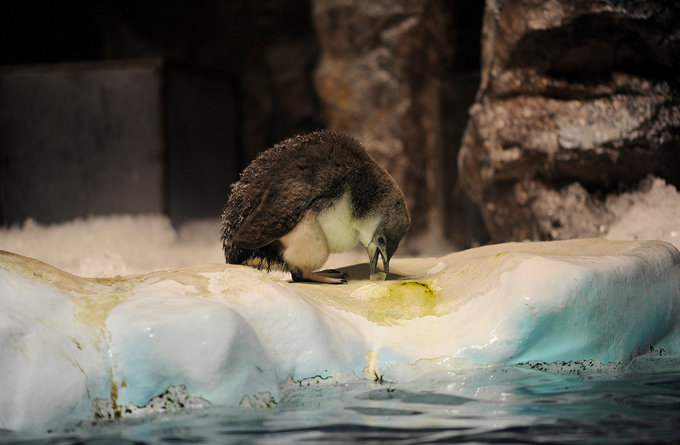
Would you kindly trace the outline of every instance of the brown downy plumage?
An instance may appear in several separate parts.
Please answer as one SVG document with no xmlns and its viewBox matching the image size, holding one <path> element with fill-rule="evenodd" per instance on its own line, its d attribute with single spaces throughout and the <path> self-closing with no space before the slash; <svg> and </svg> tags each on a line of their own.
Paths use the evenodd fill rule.
<svg viewBox="0 0 680 445">
<path fill-rule="evenodd" d="M 369 254 L 371 275 L 376 272 L 378 256 L 382 256 L 384 269 L 388 273 L 389 261 L 408 229 L 410 221 L 403 194 L 389 174 L 374 161 L 358 141 L 341 133 L 321 131 L 285 140 L 259 155 L 242 173 L 238 182 L 232 185 L 229 199 L 222 215 L 221 236 L 226 262 L 232 264 L 245 264 L 260 268 L 277 268 L 290 271 L 295 281 L 309 280 L 330 283 L 343 283 L 346 277 L 341 274 L 322 274 L 313 272 L 323 265 L 329 253 L 350 249 L 359 241 L 365 245 Z"/>
</svg>

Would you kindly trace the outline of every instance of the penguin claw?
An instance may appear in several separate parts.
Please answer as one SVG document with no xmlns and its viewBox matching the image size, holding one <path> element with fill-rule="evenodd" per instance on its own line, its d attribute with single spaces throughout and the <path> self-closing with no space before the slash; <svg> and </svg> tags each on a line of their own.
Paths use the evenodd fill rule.
<svg viewBox="0 0 680 445">
<path fill-rule="evenodd" d="M 306 281 L 330 284 L 348 284 L 348 274 L 337 270 L 327 270 L 316 272 L 299 270 L 299 269 L 292 273 L 293 281 Z"/>
<path fill-rule="evenodd" d="M 316 272 L 327 276 L 332 276 L 334 277 L 346 279 L 348 276 L 348 274 L 335 269 L 327 269 L 322 271 Z"/>
<path fill-rule="evenodd" d="M 340 284 L 348 284 L 348 274 L 334 269 L 329 269 L 321 271 L 315 273 L 315 275 L 323 276 L 324 278 L 333 281 L 323 281 L 326 282 L 330 282 Z"/>
</svg>

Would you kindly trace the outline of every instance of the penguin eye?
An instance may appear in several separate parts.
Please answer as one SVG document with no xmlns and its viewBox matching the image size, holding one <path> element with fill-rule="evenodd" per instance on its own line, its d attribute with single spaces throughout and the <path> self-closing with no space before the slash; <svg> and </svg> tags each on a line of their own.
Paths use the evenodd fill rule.
<svg viewBox="0 0 680 445">
<path fill-rule="evenodd" d="M 381 244 L 385 244 L 386 241 L 384 237 L 382 236 L 381 235 L 378 239 L 378 242 Z"/>
</svg>

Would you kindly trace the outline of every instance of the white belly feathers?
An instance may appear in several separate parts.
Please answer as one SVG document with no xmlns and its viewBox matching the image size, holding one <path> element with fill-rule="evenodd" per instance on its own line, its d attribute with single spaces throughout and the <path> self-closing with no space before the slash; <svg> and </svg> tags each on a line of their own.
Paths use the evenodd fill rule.
<svg viewBox="0 0 680 445">
<path fill-rule="evenodd" d="M 309 211 L 294 229 L 280 239 L 284 247 L 283 257 L 289 264 L 299 267 L 305 267 L 314 270 L 320 268 L 325 262 L 330 253 L 346 251 L 352 248 L 360 241 L 366 246 L 371 240 L 374 232 L 380 221 L 380 217 L 373 217 L 358 219 L 354 219 L 352 213 L 351 196 L 347 193 L 331 207 L 319 213 Z"/>
</svg>

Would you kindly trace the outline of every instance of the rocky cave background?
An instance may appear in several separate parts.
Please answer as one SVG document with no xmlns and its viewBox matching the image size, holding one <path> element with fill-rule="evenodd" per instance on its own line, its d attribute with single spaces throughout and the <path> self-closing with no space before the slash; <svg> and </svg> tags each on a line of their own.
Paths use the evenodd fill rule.
<svg viewBox="0 0 680 445">
<path fill-rule="evenodd" d="M 238 171 L 261 150 L 292 134 L 324 128 L 342 130 L 358 138 L 401 185 L 413 217 L 411 253 L 417 253 L 417 244 L 447 242 L 458 249 L 489 242 L 560 239 L 598 235 L 606 231 L 611 218 L 602 204 L 609 196 L 638 188 L 650 174 L 680 188 L 680 5 L 667 1 L 516 0 L 458 1 L 430 0 L 339 0 L 185 1 L 181 0 L 37 2 L 4 2 L 0 26 L 3 65 L 157 57 L 228 79 L 236 88 Z"/>
</svg>

